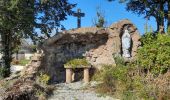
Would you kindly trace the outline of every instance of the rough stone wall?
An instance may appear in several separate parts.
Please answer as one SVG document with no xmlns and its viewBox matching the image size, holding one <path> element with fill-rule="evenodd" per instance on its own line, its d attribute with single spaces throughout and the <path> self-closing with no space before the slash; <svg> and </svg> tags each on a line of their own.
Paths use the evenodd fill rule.
<svg viewBox="0 0 170 100">
<path fill-rule="evenodd" d="M 55 36 L 48 40 L 47 41 L 43 48 L 45 55 L 44 59 L 43 60 L 43 69 L 51 76 L 53 80 L 62 81 L 66 80 L 65 79 L 65 69 L 63 68 L 63 64 L 64 64 L 71 59 L 76 58 L 87 57 L 85 56 L 89 55 L 89 51 L 92 52 L 92 51 L 98 49 L 96 48 L 101 48 L 105 45 L 108 40 L 108 35 L 105 30 L 106 29 L 100 29 L 93 27 L 95 28 L 83 28 L 75 30 L 66 31 Z M 88 60 L 91 62 L 95 62 L 92 58 Z M 59 36 L 61 37 L 59 39 L 58 36 Z M 58 38 L 57 40 L 55 39 Z M 97 52 L 96 54 L 98 55 Z M 93 56 L 95 59 L 94 55 Z M 100 52 L 102 52 L 101 50 Z M 60 77 L 61 76 L 63 77 Z"/>
<path fill-rule="evenodd" d="M 121 49 L 121 37 L 125 29 L 128 28 L 133 42 L 131 55 L 132 53 L 132 58 L 134 58 L 136 54 L 137 49 L 140 44 L 139 40 L 140 36 L 138 32 L 136 27 L 128 20 L 123 20 L 114 24 L 107 28 L 98 28 L 94 27 L 86 28 L 81 28 L 64 31 L 60 33 L 45 41 L 45 42 L 42 47 L 42 48 L 44 52 L 45 56 L 43 59 L 42 69 L 44 69 L 52 78 L 52 80 L 57 81 L 64 81 L 65 79 L 65 69 L 63 68 L 63 64 L 67 62 L 69 60 L 75 58 L 84 57 L 95 67 L 100 68 L 101 63 L 102 64 L 115 64 L 114 57 L 113 59 L 113 54 L 121 54 L 122 50 Z"/>
</svg>

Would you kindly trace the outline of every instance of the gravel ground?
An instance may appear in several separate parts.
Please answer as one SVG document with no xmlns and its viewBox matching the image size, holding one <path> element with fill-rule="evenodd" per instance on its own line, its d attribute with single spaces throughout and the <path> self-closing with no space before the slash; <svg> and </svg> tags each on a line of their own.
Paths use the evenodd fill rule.
<svg viewBox="0 0 170 100">
<path fill-rule="evenodd" d="M 119 100 L 108 96 L 102 96 L 94 92 L 93 89 L 96 85 L 97 84 L 96 82 L 92 82 L 88 84 L 86 84 L 80 81 L 81 82 L 76 82 L 68 84 L 64 83 L 57 84 L 56 87 L 56 91 L 55 89 L 54 94 L 47 100 Z"/>
</svg>

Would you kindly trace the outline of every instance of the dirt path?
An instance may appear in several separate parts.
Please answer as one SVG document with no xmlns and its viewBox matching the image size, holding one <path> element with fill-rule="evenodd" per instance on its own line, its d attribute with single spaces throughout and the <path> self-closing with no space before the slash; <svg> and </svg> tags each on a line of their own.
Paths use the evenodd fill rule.
<svg viewBox="0 0 170 100">
<path fill-rule="evenodd" d="M 56 85 L 56 91 L 55 89 L 54 94 L 53 96 L 48 99 L 51 100 L 119 100 L 108 96 L 102 96 L 98 94 L 93 91 L 92 91 L 94 87 L 96 84 L 96 82 L 92 82 L 89 84 L 85 84 L 82 82 L 76 82 L 68 84 L 64 83 L 61 83 Z"/>
</svg>

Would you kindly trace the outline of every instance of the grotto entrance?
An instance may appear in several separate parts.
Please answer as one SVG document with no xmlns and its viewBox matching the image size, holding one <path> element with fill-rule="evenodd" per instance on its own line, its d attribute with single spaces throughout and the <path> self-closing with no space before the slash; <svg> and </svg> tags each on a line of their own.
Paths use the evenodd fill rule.
<svg viewBox="0 0 170 100">
<path fill-rule="evenodd" d="M 108 39 L 108 35 L 105 29 L 91 28 L 89 32 L 89 29 L 87 32 L 82 29 L 81 30 L 77 32 L 73 31 L 73 32 L 60 33 L 60 35 L 62 34 L 62 36 L 61 36 L 57 35 L 56 37 L 51 38 L 51 40 L 47 41 L 52 43 L 47 45 L 46 45 L 44 49 L 45 49 L 44 52 L 46 55 L 46 56 L 43 63 L 45 71 L 51 76 L 53 82 L 65 82 L 66 80 L 66 73 L 69 72 L 73 73 L 73 71 L 76 72 L 72 75 L 70 75 L 70 77 L 74 75 L 75 77 L 75 81 L 82 79 L 84 75 L 83 72 L 88 73 L 89 73 L 89 69 L 83 67 L 81 68 L 71 69 L 71 71 L 67 71 L 71 68 L 64 68 L 64 64 L 73 59 L 80 58 L 85 58 L 91 64 L 92 54 L 88 53 L 91 52 L 102 46 L 106 45 Z M 45 65 L 50 67 L 45 67 Z M 95 62 L 94 59 L 93 62 Z M 89 80 L 88 77 L 87 80 Z M 87 74 L 86 76 L 88 76 Z M 94 32 L 95 31 L 97 32 Z M 46 59 L 47 58 L 49 59 Z"/>
</svg>

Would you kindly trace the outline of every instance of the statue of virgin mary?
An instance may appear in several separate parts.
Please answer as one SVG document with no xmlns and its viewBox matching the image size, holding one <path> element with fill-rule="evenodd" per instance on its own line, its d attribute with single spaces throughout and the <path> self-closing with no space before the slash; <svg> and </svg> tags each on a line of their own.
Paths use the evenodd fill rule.
<svg viewBox="0 0 170 100">
<path fill-rule="evenodd" d="M 123 52 L 122 56 L 127 58 L 131 57 L 130 51 L 131 43 L 131 37 L 127 29 L 126 29 L 123 34 L 122 39 L 122 50 Z"/>
</svg>

